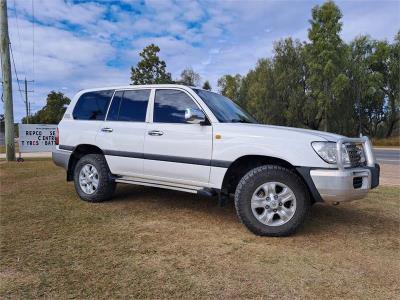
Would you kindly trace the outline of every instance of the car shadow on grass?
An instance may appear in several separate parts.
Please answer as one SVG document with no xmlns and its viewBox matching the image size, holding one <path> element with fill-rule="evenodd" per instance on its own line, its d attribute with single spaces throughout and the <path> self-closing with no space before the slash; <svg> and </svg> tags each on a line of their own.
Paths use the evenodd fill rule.
<svg viewBox="0 0 400 300">
<path fill-rule="evenodd" d="M 235 210 L 233 199 L 229 200 L 224 208 L 218 207 L 217 197 L 207 197 L 171 190 L 140 186 L 126 185 L 119 185 L 114 197 L 108 204 L 120 205 L 134 209 L 136 203 L 151 208 L 171 213 L 179 211 L 191 212 L 214 218 L 218 218 L 219 223 L 226 222 L 227 227 L 239 223 Z M 361 206 L 360 203 L 345 203 L 338 206 L 318 203 L 312 206 L 304 225 L 302 226 L 297 235 L 318 234 L 326 234 L 332 232 L 342 231 L 377 232 L 385 230 L 396 232 L 400 222 L 393 217 L 385 215 L 383 210 L 369 209 Z"/>
</svg>

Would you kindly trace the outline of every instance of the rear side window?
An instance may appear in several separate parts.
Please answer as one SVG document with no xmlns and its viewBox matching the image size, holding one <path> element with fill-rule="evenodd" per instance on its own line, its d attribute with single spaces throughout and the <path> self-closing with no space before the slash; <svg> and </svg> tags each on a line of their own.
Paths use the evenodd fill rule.
<svg viewBox="0 0 400 300">
<path fill-rule="evenodd" d="M 145 121 L 148 103 L 148 101 L 150 94 L 150 90 L 130 90 L 125 92 L 120 91 L 116 92 L 107 117 L 107 120 L 112 121 L 120 121 L 141 122 Z"/>
<path fill-rule="evenodd" d="M 116 91 L 114 95 L 110 108 L 108 112 L 107 119 L 109 121 L 117 121 L 119 113 L 120 105 L 123 93 L 122 91 Z"/>
<path fill-rule="evenodd" d="M 79 120 L 104 120 L 110 100 L 113 94 L 114 90 L 105 90 L 103 91 L 97 91 L 84 93 L 79 99 L 73 111 L 73 118 Z"/>
<path fill-rule="evenodd" d="M 157 90 L 156 93 L 154 105 L 154 109 L 153 122 L 166 123 L 187 123 L 185 119 L 185 110 L 188 108 L 194 109 L 198 109 L 198 107 L 190 97 L 185 93 L 181 91 L 177 90 L 171 90 Z"/>
</svg>

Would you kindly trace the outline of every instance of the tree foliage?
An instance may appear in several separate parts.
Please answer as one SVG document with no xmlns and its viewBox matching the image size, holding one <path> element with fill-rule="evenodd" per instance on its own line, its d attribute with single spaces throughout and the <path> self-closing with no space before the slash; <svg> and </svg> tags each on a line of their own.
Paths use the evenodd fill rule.
<svg viewBox="0 0 400 300">
<path fill-rule="evenodd" d="M 369 135 L 375 136 L 380 124 L 385 121 L 387 106 L 385 103 L 385 96 L 383 92 L 384 87 L 383 74 L 379 72 L 373 67 L 374 61 L 382 59 L 377 57 L 376 48 L 379 43 L 370 39 L 368 36 L 360 36 L 351 42 L 348 47 L 347 71 L 347 75 L 349 79 L 349 86 L 346 91 L 346 95 L 349 95 L 353 101 L 354 109 L 353 113 L 356 120 L 353 125 L 357 128 L 359 133 L 363 132 Z"/>
<path fill-rule="evenodd" d="M 199 86 L 200 82 L 201 79 L 199 74 L 195 72 L 192 68 L 186 68 L 188 69 L 184 69 L 181 73 L 181 78 L 175 82 L 177 83 L 189 86 Z"/>
<path fill-rule="evenodd" d="M 344 44 L 339 35 L 342 25 L 340 21 L 342 17 L 340 10 L 333 1 L 329 1 L 320 6 L 315 6 L 312 10 L 312 18 L 310 21 L 311 26 L 308 33 L 310 43 L 306 45 L 306 61 L 309 72 L 307 79 L 311 92 L 311 96 L 315 99 L 315 103 L 318 105 L 317 118 L 321 118 L 325 130 L 328 130 L 329 118 L 332 111 L 332 107 L 338 95 L 341 91 L 346 83 L 346 76 L 342 73 L 345 51 Z"/>
<path fill-rule="evenodd" d="M 158 57 L 159 47 L 153 44 L 150 44 L 139 54 L 142 59 L 138 63 L 136 67 L 131 67 L 131 78 L 132 84 L 138 85 L 145 84 L 153 84 L 172 83 L 171 74 L 167 72 L 166 67 L 166 63 Z"/>
<path fill-rule="evenodd" d="M 29 123 L 36 124 L 58 124 L 62 118 L 65 112 L 67 106 L 70 102 L 70 99 L 60 92 L 51 91 L 48 95 L 45 106 L 34 114 L 34 115 L 29 118 Z M 22 118 L 22 123 L 26 123 L 26 118 Z"/>
<path fill-rule="evenodd" d="M 233 76 L 231 75 L 225 75 L 219 79 L 218 80 L 217 84 L 220 89 L 221 93 L 225 96 L 226 96 L 235 101 L 238 101 L 239 91 L 239 90 L 241 83 L 242 77 L 238 74 L 237 74 Z"/>
<path fill-rule="evenodd" d="M 376 60 L 373 67 L 382 74 L 384 83 L 382 89 L 388 104 L 387 119 L 388 126 L 385 136 L 389 137 L 400 120 L 400 31 L 396 34 L 393 45 L 383 41 L 377 42 L 376 49 Z"/>
<path fill-rule="evenodd" d="M 274 43 L 273 57 L 260 59 L 254 68 L 244 76 L 236 75 L 224 75 L 217 81 L 220 92 L 238 103 L 250 112 L 262 123 L 327 130 L 351 136 L 355 136 L 361 133 L 376 137 L 389 136 L 399 131 L 400 115 L 400 31 L 395 37 L 393 42 L 372 40 L 369 36 L 360 36 L 347 44 L 340 38 L 342 15 L 339 8 L 331 0 L 313 8 L 309 31 L 309 42 L 302 42 L 288 38 Z"/>
<path fill-rule="evenodd" d="M 205 90 L 207 90 L 211 91 L 212 89 L 210 84 L 208 80 L 207 79 L 204 83 L 202 88 Z"/>
</svg>

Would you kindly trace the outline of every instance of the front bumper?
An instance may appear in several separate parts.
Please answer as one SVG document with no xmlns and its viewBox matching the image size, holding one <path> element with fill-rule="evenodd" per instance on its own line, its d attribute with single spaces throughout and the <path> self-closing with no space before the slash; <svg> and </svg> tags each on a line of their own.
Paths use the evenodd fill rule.
<svg viewBox="0 0 400 300">
<path fill-rule="evenodd" d="M 52 152 L 52 159 L 55 164 L 65 169 L 66 171 L 68 168 L 69 160 L 72 152 L 58 149 L 57 149 Z"/>
<path fill-rule="evenodd" d="M 378 164 L 373 167 L 368 167 L 339 170 L 319 169 L 310 169 L 310 176 L 315 187 L 322 200 L 326 202 L 337 202 L 350 201 L 364 198 L 370 189 L 376 188 L 379 184 L 380 168 Z"/>
<path fill-rule="evenodd" d="M 312 197 L 315 202 L 340 202 L 360 199 L 366 196 L 369 190 L 379 186 L 380 166 L 376 164 L 370 140 L 366 136 L 359 138 L 348 138 L 344 137 L 339 139 L 336 143 L 337 168 L 327 168 L 323 169 L 319 168 L 301 167 L 296 168 L 303 178 L 308 187 Z M 349 143 L 362 145 L 366 161 L 365 162 L 366 166 L 353 168 L 346 168 L 342 158 L 342 145 Z"/>
</svg>

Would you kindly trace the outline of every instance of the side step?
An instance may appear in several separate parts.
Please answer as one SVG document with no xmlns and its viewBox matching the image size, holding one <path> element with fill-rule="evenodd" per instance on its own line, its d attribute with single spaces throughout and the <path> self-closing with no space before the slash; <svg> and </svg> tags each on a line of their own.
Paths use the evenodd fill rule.
<svg viewBox="0 0 400 300">
<path fill-rule="evenodd" d="M 215 189 L 209 188 L 205 188 L 193 186 L 184 186 L 170 185 L 165 183 L 157 182 L 152 182 L 143 180 L 129 179 L 121 178 L 117 178 L 116 177 L 115 182 L 119 183 L 123 183 L 139 185 L 145 186 L 156 187 L 166 189 L 181 191 L 200 195 L 208 197 L 212 197 L 217 195 L 218 191 Z"/>
</svg>

